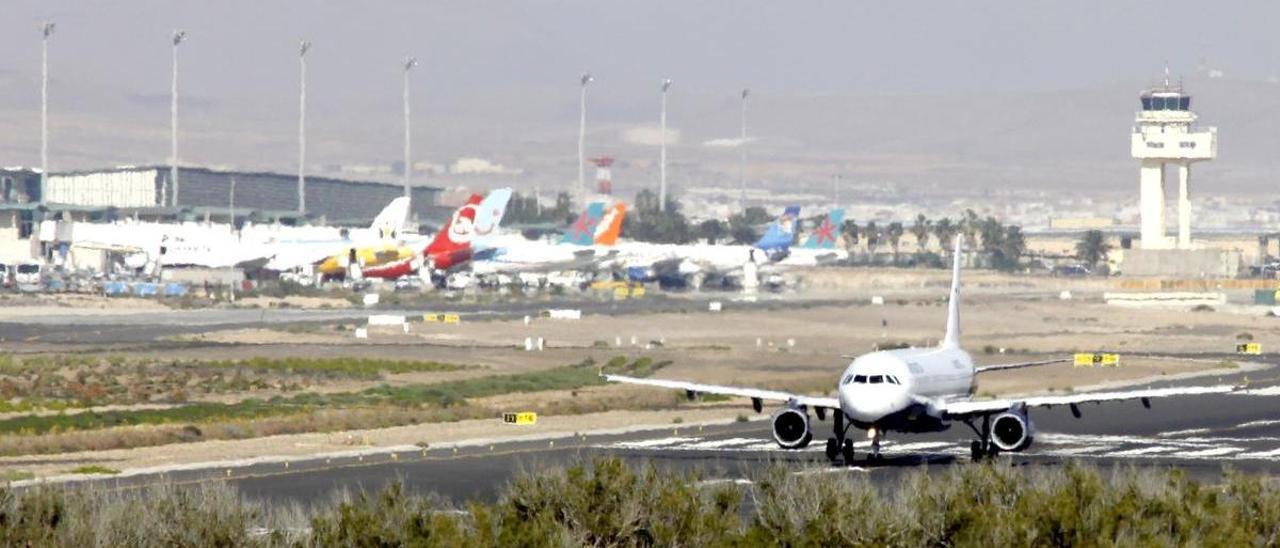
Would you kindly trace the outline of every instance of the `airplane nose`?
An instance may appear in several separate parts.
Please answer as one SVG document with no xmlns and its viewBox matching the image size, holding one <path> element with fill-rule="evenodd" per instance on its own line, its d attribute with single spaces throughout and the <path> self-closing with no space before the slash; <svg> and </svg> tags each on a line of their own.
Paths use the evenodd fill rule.
<svg viewBox="0 0 1280 548">
<path fill-rule="evenodd" d="M 840 403 L 850 417 L 858 422 L 869 423 L 874 423 L 895 412 L 899 411 L 901 395 L 901 390 L 882 385 L 873 385 L 876 389 L 871 389 L 864 386 L 847 386 L 841 387 L 839 394 Z"/>
</svg>

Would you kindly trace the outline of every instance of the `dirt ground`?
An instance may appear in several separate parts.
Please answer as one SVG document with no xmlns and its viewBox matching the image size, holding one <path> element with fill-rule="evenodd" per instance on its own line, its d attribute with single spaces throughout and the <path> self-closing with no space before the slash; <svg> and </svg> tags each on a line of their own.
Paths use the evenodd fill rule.
<svg viewBox="0 0 1280 548">
<path fill-rule="evenodd" d="M 855 305 L 782 305 L 753 310 L 725 295 L 722 312 L 708 312 L 705 304 L 692 301 L 688 312 L 587 316 L 580 320 L 537 319 L 526 325 L 522 317 L 477 322 L 464 316 L 461 324 L 413 323 L 409 334 L 373 329 L 368 339 L 356 339 L 348 321 L 340 331 L 333 324 L 294 329 L 244 329 L 212 331 L 183 339 L 191 346 L 131 351 L 131 355 L 188 359 L 207 358 L 214 348 L 218 358 L 355 356 L 390 359 L 425 360 L 485 366 L 483 370 L 390 376 L 385 383 L 424 382 L 544 369 L 591 359 L 601 364 L 618 355 L 672 361 L 657 377 L 827 393 L 851 356 L 888 344 L 933 345 L 943 333 L 947 274 L 939 271 L 873 271 L 863 277 L 826 275 L 809 278 L 810 295 L 856 296 Z M 980 365 L 1068 357 L 1075 352 L 1120 352 L 1122 365 L 1116 368 L 1074 368 L 1068 363 L 982 375 L 979 396 L 1061 392 L 1139 383 L 1175 375 L 1206 374 L 1248 366 L 1217 360 L 1158 358 L 1150 355 L 1230 353 L 1239 340 L 1259 341 L 1265 350 L 1280 348 L 1280 319 L 1249 313 L 1111 307 L 1100 302 L 1107 281 L 1036 278 L 979 273 L 967 277 L 962 315 L 964 345 Z M 212 441 L 142 449 L 0 459 L 0 465 L 47 475 L 87 462 L 125 468 L 273 455 L 302 455 L 369 445 L 440 443 L 509 435 L 516 431 L 495 419 L 328 434 L 302 434 L 250 440 Z M 541 418 L 537 427 L 520 433 L 573 432 L 642 424 L 669 424 L 678 416 L 686 421 L 731 420 L 749 407 L 734 402 L 668 411 L 615 412 Z M 587 402 L 612 396 L 645 399 L 675 398 L 635 386 L 605 386 L 580 390 L 571 396 Z M 570 397 L 560 391 L 502 396 L 502 404 L 515 408 Z M 527 337 L 544 338 L 547 350 L 527 353 L 522 347 Z M 871 295 L 884 295 L 886 305 L 870 305 Z M 1057 298 L 1064 289 L 1074 294 L 1070 301 Z"/>
</svg>

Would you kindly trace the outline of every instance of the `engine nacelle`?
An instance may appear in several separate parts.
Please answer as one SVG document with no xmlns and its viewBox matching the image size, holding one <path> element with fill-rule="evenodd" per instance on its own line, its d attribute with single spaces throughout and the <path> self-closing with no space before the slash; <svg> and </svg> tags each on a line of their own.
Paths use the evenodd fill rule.
<svg viewBox="0 0 1280 548">
<path fill-rule="evenodd" d="M 800 449 L 806 447 L 812 439 L 809 417 L 805 410 L 788 407 L 779 410 L 772 415 L 772 433 L 775 440 L 783 449 Z"/>
<path fill-rule="evenodd" d="M 994 417 L 991 424 L 991 435 L 992 441 L 1001 451 L 1022 451 L 1032 444 L 1034 437 L 1034 425 L 1025 409 L 1012 409 Z"/>
</svg>

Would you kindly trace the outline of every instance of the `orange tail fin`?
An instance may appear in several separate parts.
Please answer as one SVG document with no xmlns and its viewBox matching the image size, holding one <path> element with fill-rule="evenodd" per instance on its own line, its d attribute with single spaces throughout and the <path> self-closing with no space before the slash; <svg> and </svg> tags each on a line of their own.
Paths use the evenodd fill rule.
<svg viewBox="0 0 1280 548">
<path fill-rule="evenodd" d="M 626 212 L 626 208 L 624 204 L 620 202 L 610 207 L 598 225 L 595 233 L 594 243 L 598 245 L 610 246 L 615 245 L 620 235 Z"/>
</svg>

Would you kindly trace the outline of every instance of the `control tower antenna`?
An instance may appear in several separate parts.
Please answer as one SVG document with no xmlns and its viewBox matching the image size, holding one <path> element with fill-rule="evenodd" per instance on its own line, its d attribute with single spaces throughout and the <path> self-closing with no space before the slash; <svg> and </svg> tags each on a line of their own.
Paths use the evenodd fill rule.
<svg viewBox="0 0 1280 548">
<path fill-rule="evenodd" d="M 1191 163 L 1215 159 L 1217 150 L 1217 132 L 1215 127 L 1199 128 L 1194 125 L 1197 115 L 1190 110 L 1191 96 L 1180 86 L 1170 86 L 1169 68 L 1166 64 L 1164 86 L 1142 92 L 1140 96 L 1141 109 L 1137 114 L 1131 138 L 1131 153 L 1134 158 L 1140 160 L 1141 244 L 1142 249 L 1191 249 L 1191 214 L 1189 198 L 1189 186 Z M 1166 237 L 1164 181 L 1167 167 L 1176 167 L 1178 175 L 1178 231 L 1176 240 Z"/>
</svg>

